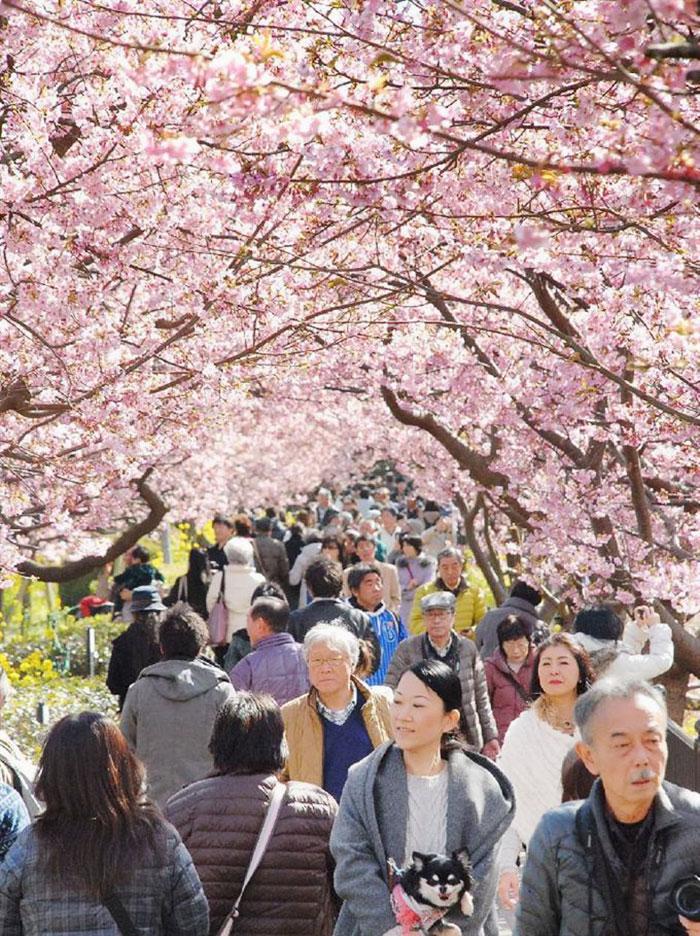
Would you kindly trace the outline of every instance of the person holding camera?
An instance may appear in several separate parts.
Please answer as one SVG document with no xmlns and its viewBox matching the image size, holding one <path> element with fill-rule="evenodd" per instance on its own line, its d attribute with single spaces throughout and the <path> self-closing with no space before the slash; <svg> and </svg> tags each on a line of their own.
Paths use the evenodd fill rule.
<svg viewBox="0 0 700 936">
<path fill-rule="evenodd" d="M 700 936 L 700 795 L 664 781 L 668 751 L 666 743 L 667 714 L 663 696 L 644 680 L 607 677 L 597 682 L 575 702 L 574 718 L 582 739 L 575 746 L 587 769 L 597 777 L 588 799 L 568 803 L 543 815 L 530 841 L 517 908 L 515 936 Z"/>
</svg>

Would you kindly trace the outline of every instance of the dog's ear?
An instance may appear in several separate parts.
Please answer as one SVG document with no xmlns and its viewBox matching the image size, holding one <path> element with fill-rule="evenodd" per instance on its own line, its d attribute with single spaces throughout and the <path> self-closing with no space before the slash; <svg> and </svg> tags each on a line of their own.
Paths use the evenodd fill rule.
<svg viewBox="0 0 700 936">
<path fill-rule="evenodd" d="M 461 849 L 452 853 L 453 859 L 458 862 L 467 873 L 471 873 L 471 864 L 469 854 L 467 849 Z"/>
<path fill-rule="evenodd" d="M 422 871 L 427 861 L 429 856 L 422 853 L 416 852 L 414 851 L 412 854 L 413 865 L 418 872 Z"/>
</svg>

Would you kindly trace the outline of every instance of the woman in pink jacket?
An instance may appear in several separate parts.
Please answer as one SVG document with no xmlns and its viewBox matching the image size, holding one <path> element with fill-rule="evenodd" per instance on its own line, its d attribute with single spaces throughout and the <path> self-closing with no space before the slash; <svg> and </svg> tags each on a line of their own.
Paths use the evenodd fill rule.
<svg viewBox="0 0 700 936">
<path fill-rule="evenodd" d="M 507 616 L 498 626 L 497 633 L 499 648 L 484 664 L 492 710 L 498 727 L 500 743 L 502 743 L 508 726 L 529 704 L 531 699 L 530 690 L 534 665 L 534 650 L 530 636 L 531 626 L 515 614 Z"/>
</svg>

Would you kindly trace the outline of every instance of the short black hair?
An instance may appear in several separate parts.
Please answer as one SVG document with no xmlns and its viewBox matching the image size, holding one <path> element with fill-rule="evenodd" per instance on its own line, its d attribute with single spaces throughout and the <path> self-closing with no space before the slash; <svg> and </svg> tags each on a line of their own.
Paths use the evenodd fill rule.
<svg viewBox="0 0 700 936">
<path fill-rule="evenodd" d="M 352 593 L 357 591 L 365 577 L 370 574 L 376 574 L 381 578 L 381 573 L 379 567 L 373 564 L 367 563 L 358 563 L 350 568 L 348 572 L 348 587 Z"/>
<path fill-rule="evenodd" d="M 255 523 L 255 529 L 259 532 L 267 533 L 271 531 L 272 527 L 272 523 L 270 517 L 266 516 L 256 518 Z"/>
<path fill-rule="evenodd" d="M 401 544 L 406 543 L 414 548 L 418 554 L 423 550 L 423 542 L 420 535 L 412 533 L 401 533 L 399 539 Z"/>
<path fill-rule="evenodd" d="M 266 581 L 256 587 L 251 596 L 251 606 L 258 598 L 272 598 L 279 599 L 286 602 L 287 598 L 285 593 L 281 586 L 274 582 L 270 581 Z"/>
<path fill-rule="evenodd" d="M 255 694 L 241 691 L 222 705 L 216 716 L 209 745 L 209 750 L 213 758 L 215 770 L 221 774 L 231 773 L 235 774 L 276 773 L 284 768 L 283 746 L 284 725 L 279 707 L 273 698 L 266 694 Z"/>
<path fill-rule="evenodd" d="M 542 602 L 542 595 L 540 591 L 529 585 L 525 582 L 521 580 L 517 580 L 512 586 L 510 592 L 510 597 L 517 598 L 524 600 L 536 607 Z"/>
<path fill-rule="evenodd" d="M 315 598 L 334 598 L 340 595 L 342 587 L 342 567 L 339 563 L 325 556 L 319 556 L 310 563 L 305 574 L 305 583 Z"/>
<path fill-rule="evenodd" d="M 503 652 L 503 645 L 505 641 L 515 640 L 526 637 L 529 641 L 532 633 L 532 627 L 522 618 L 514 614 L 509 614 L 497 625 L 497 638 L 499 647 Z"/>
<path fill-rule="evenodd" d="M 207 626 L 201 617 L 185 602 L 177 602 L 164 616 L 159 629 L 158 636 L 164 659 L 173 659 L 192 660 L 196 658 L 206 644 L 209 636 Z"/>
<path fill-rule="evenodd" d="M 363 541 L 371 543 L 376 549 L 376 542 L 375 538 L 372 534 L 366 533 L 359 533 L 356 539 L 356 544 Z"/>
<path fill-rule="evenodd" d="M 265 621 L 269 628 L 275 633 L 281 633 L 286 631 L 289 619 L 289 606 L 287 602 L 276 597 L 261 597 L 252 602 L 251 609 L 251 614 L 253 618 L 260 618 Z"/>
<path fill-rule="evenodd" d="M 149 562 L 151 556 L 149 551 L 145 547 L 138 545 L 132 548 L 131 553 L 132 558 L 137 559 L 144 563 Z"/>
<path fill-rule="evenodd" d="M 579 611 L 574 620 L 573 625 L 574 632 L 580 632 L 597 639 L 608 640 L 618 640 L 622 638 L 624 627 L 623 622 L 610 606 L 602 604 L 589 607 Z"/>
</svg>

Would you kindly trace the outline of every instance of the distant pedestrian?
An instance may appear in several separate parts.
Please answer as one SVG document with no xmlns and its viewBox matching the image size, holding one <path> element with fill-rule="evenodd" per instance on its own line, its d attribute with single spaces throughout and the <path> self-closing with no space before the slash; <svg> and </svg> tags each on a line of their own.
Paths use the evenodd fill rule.
<svg viewBox="0 0 700 936">
<path fill-rule="evenodd" d="M 508 615 L 498 626 L 497 631 L 499 647 L 484 663 L 484 667 L 492 710 L 499 730 L 499 740 L 502 744 L 508 727 L 513 720 L 528 707 L 532 699 L 531 692 L 531 685 L 534 668 L 534 649 L 529 636 L 530 627 L 516 615 Z"/>
<path fill-rule="evenodd" d="M 127 693 L 120 724 L 125 737 L 146 766 L 148 796 L 161 805 L 182 786 L 206 775 L 212 768 L 211 756 L 208 750 L 208 741 L 216 713 L 226 700 L 235 694 L 227 674 L 208 660 L 199 656 L 206 643 L 208 635 L 205 623 L 186 604 L 178 604 L 167 612 L 160 627 L 159 636 L 163 660 L 145 669 Z"/>
<path fill-rule="evenodd" d="M 366 564 L 360 563 L 348 569 L 348 583 L 352 596 L 349 604 L 367 613 L 378 642 L 380 655 L 375 672 L 367 680 L 368 685 L 383 685 L 392 658 L 399 645 L 408 635 L 398 616 L 386 606 L 383 600 L 383 586 L 380 571 L 376 564 Z"/>
<path fill-rule="evenodd" d="M 280 705 L 307 692 L 309 688 L 308 670 L 302 648 L 287 631 L 289 608 L 285 602 L 277 598 L 259 598 L 252 605 L 247 616 L 247 628 L 253 649 L 230 672 L 231 681 L 235 689 L 270 694 Z"/>
<path fill-rule="evenodd" d="M 455 631 L 472 637 L 475 628 L 484 615 L 486 608 L 482 592 L 476 587 L 471 585 L 464 574 L 465 559 L 462 551 L 455 547 L 447 547 L 438 554 L 436 576 L 433 580 L 417 588 L 415 593 L 413 606 L 408 629 L 414 634 L 422 633 L 425 629 L 421 606 L 422 599 L 433 592 L 451 592 L 455 598 Z"/>
<path fill-rule="evenodd" d="M 515 582 L 511 588 L 509 597 L 498 607 L 487 611 L 481 619 L 476 629 L 475 640 L 482 659 L 487 659 L 499 648 L 497 633 L 498 624 L 509 615 L 515 614 L 528 626 L 530 638 L 539 643 L 548 636 L 547 627 L 538 617 L 537 609 L 542 600 L 542 593 L 525 582 L 520 580 Z"/>
<path fill-rule="evenodd" d="M 434 579 L 435 569 L 435 560 L 422 551 L 422 541 L 419 535 L 404 532 L 400 537 L 401 549 L 401 555 L 396 558 L 396 565 L 401 593 L 400 616 L 404 625 L 408 630 L 416 589 Z"/>
<path fill-rule="evenodd" d="M 118 697 L 118 711 L 122 710 L 128 689 L 136 680 L 143 669 L 159 661 L 161 657 L 159 638 L 159 629 L 165 607 L 156 588 L 152 584 L 136 588 L 132 593 L 132 613 L 133 619 L 128 628 L 113 640 L 106 681 L 109 691 Z"/>
</svg>

